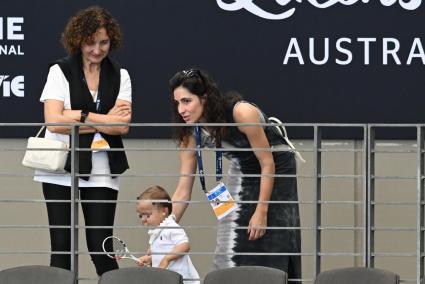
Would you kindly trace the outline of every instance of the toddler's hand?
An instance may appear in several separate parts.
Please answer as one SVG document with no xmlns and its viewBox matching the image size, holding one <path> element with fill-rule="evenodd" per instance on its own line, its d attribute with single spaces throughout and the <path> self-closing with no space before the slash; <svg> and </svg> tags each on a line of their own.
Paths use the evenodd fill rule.
<svg viewBox="0 0 425 284">
<path fill-rule="evenodd" d="M 150 255 L 145 255 L 139 258 L 138 259 L 138 265 L 141 266 L 151 266 L 151 262 L 152 260 Z"/>
</svg>

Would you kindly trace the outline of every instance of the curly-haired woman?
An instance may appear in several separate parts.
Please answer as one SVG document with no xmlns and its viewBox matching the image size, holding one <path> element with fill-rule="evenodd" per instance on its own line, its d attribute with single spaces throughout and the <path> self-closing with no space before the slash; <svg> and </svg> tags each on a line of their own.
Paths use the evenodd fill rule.
<svg viewBox="0 0 425 284">
<path fill-rule="evenodd" d="M 45 123 L 129 123 L 131 119 L 131 84 L 128 72 L 108 56 L 110 50 L 116 49 L 121 46 L 122 36 L 119 25 L 109 12 L 97 5 L 80 11 L 69 20 L 62 35 L 62 43 L 69 55 L 52 63 L 48 75 L 40 100 L 44 105 Z M 122 135 L 128 132 L 128 126 L 105 126 L 81 126 L 79 134 L 79 147 L 92 149 L 93 151 L 79 151 L 79 173 L 88 175 L 79 178 L 79 191 L 81 200 L 117 200 L 119 185 L 117 176 L 129 168 L 124 151 L 101 151 L 106 148 L 123 148 Z M 71 216 L 70 202 L 49 202 L 49 200 L 71 200 L 71 176 L 62 174 L 51 174 L 37 170 L 35 180 L 42 183 L 43 193 L 45 198 L 50 226 L 70 226 Z M 112 229 L 103 229 L 91 228 L 86 230 L 87 245 L 98 274 L 118 268 L 117 262 L 104 255 L 93 253 L 102 251 L 101 245 L 104 238 L 112 234 Z M 114 222 L 116 203 L 95 203 L 81 202 L 86 226 L 112 226 Z M 71 245 L 70 228 L 50 228 L 51 248 L 52 252 L 69 252 Z M 71 129 L 67 126 L 48 126 L 44 137 L 69 142 Z M 51 254 L 51 266 L 71 269 L 70 254 Z M 70 172 L 71 167 L 69 154 L 65 170 Z"/>
</svg>

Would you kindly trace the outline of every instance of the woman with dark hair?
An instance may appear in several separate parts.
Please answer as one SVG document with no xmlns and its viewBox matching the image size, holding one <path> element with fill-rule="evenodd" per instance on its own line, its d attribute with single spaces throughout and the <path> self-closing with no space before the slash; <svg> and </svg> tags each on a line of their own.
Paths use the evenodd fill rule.
<svg viewBox="0 0 425 284">
<path fill-rule="evenodd" d="M 129 123 L 131 119 L 131 84 L 128 72 L 108 56 L 110 50 L 116 49 L 121 45 L 122 36 L 118 23 L 109 12 L 100 7 L 94 6 L 80 11 L 69 20 L 62 35 L 62 43 L 69 55 L 50 64 L 48 76 L 40 100 L 44 105 L 45 123 Z M 92 149 L 94 151 L 79 151 L 79 174 L 96 175 L 79 177 L 80 201 L 101 200 L 116 201 L 119 187 L 117 176 L 129 168 L 124 151 L 102 151 L 102 149 L 123 148 L 122 135 L 128 132 L 128 126 L 83 126 L 79 128 L 79 147 Z M 117 262 L 103 254 L 98 254 L 102 251 L 102 240 L 112 234 L 112 229 L 88 228 L 86 232 L 87 246 L 98 275 L 110 270 L 118 268 Z M 42 183 L 43 193 L 46 200 L 71 200 L 71 176 L 62 174 L 55 174 L 37 171 L 34 179 Z M 54 253 L 51 257 L 51 266 L 67 269 L 71 268 L 70 254 L 71 244 L 70 228 L 50 228 L 51 248 L 53 252 L 70 252 L 66 254 Z M 113 226 L 116 207 L 116 203 L 81 202 L 86 226 Z M 50 226 L 71 226 L 71 202 L 46 202 Z M 67 126 L 48 126 L 44 137 L 69 143 L 71 129 Z M 65 170 L 70 172 L 71 167 L 69 154 Z"/>
<path fill-rule="evenodd" d="M 174 103 L 174 122 L 185 123 L 189 126 L 176 128 L 176 135 L 181 149 L 201 147 L 223 147 L 223 153 L 230 161 L 229 177 L 227 181 L 228 190 L 236 201 L 259 201 L 255 204 L 247 202 L 238 204 L 238 209 L 219 222 L 217 234 L 217 244 L 214 264 L 217 269 L 246 265 L 258 265 L 277 268 L 286 271 L 291 279 L 301 279 L 301 258 L 299 254 L 301 249 L 301 238 L 299 229 L 266 229 L 265 227 L 300 227 L 298 203 L 268 203 L 268 201 L 297 201 L 297 182 L 295 177 L 275 177 L 274 174 L 283 175 L 296 175 L 296 167 L 294 153 L 289 151 L 271 151 L 270 148 L 285 147 L 286 141 L 274 126 L 245 125 L 230 127 L 210 126 L 194 131 L 193 123 L 266 123 L 268 119 L 255 104 L 245 102 L 238 93 L 231 93 L 221 96 L 216 84 L 205 72 L 195 69 L 177 72 L 171 79 L 169 83 Z M 180 177 L 172 201 L 190 201 L 194 180 L 194 176 L 198 163 L 195 151 L 180 151 Z M 187 207 L 187 203 L 176 202 L 173 206 L 173 212 L 179 221 Z M 246 151 L 226 150 L 226 148 L 255 148 L 260 150 Z M 264 255 L 264 253 L 285 253 L 290 255 Z M 236 253 L 252 253 L 255 255 L 238 254 Z M 248 229 L 237 229 L 237 227 L 248 227 Z M 247 177 L 242 175 L 254 175 L 254 177 Z"/>
</svg>

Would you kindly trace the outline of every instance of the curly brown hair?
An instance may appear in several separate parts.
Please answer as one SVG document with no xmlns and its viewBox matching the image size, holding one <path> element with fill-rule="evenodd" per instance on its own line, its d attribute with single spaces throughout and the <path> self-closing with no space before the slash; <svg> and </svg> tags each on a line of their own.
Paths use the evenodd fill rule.
<svg viewBox="0 0 425 284">
<path fill-rule="evenodd" d="M 105 28 L 110 40 L 110 49 L 115 50 L 122 46 L 122 33 L 118 23 L 107 10 L 98 6 L 92 6 L 80 11 L 69 19 L 62 34 L 61 42 L 65 49 L 70 54 L 74 54 L 80 51 L 82 44 L 90 42 L 99 28 Z"/>
</svg>

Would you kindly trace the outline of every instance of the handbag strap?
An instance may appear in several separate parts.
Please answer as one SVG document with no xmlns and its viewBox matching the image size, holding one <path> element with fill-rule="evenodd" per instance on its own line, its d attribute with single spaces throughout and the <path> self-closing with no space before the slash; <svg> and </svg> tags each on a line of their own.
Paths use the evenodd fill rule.
<svg viewBox="0 0 425 284">
<path fill-rule="evenodd" d="M 44 129 L 46 127 L 43 125 L 36 135 L 35 137 L 38 137 Z"/>
<path fill-rule="evenodd" d="M 275 117 L 269 117 L 269 121 L 273 124 L 278 124 L 280 125 L 275 125 L 276 128 L 280 134 L 284 139 L 290 148 L 294 151 L 296 156 L 300 161 L 304 163 L 306 162 L 303 158 L 301 154 L 297 151 L 294 145 L 292 144 L 287 135 L 286 129 L 282 122 L 278 119 Z"/>
</svg>

